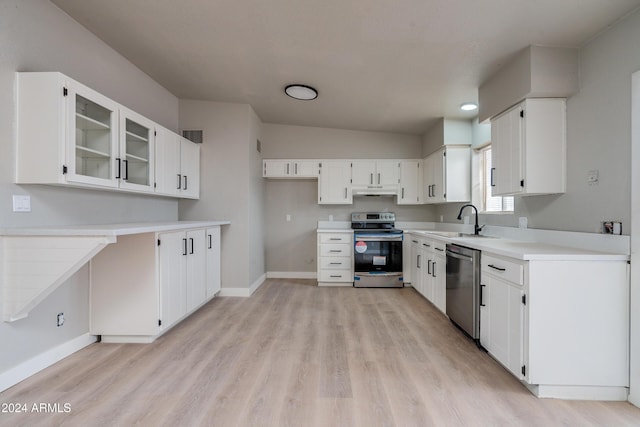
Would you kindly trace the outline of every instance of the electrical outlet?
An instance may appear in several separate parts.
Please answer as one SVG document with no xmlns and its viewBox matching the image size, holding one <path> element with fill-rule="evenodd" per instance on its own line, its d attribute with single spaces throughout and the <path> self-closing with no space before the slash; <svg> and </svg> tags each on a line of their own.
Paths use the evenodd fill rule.
<svg viewBox="0 0 640 427">
<path fill-rule="evenodd" d="M 57 327 L 61 327 L 64 323 L 65 322 L 64 313 L 59 313 L 57 316 Z"/>
<path fill-rule="evenodd" d="M 290 214 L 286 214 L 286 218 L 285 216 L 286 222 L 290 222 L 291 220 L 291 216 Z"/>
<path fill-rule="evenodd" d="M 604 234 L 608 234 L 621 235 L 622 233 L 622 223 L 619 221 L 604 221 L 600 224 L 602 224 L 601 232 Z"/>
</svg>

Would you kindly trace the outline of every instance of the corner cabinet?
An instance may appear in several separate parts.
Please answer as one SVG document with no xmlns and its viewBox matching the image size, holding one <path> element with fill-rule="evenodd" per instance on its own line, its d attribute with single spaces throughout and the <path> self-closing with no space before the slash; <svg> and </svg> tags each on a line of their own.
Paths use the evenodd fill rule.
<svg viewBox="0 0 640 427">
<path fill-rule="evenodd" d="M 423 184 L 422 180 L 423 166 L 423 161 L 419 160 L 401 160 L 399 163 L 399 192 L 397 198 L 397 205 L 412 205 L 423 204 L 423 196 L 422 192 Z"/>
<path fill-rule="evenodd" d="M 157 124 L 58 72 L 35 72 L 31 73 L 17 73 L 17 113 L 16 184 L 54 184 L 99 189 L 110 189 L 129 192 L 167 194 L 156 192 L 156 175 L 165 172 L 157 168 L 156 149 Z M 200 178 L 192 174 L 192 186 L 196 188 Z M 197 193 L 182 194 L 178 197 L 198 197 Z"/>
<path fill-rule="evenodd" d="M 566 100 L 562 98 L 544 98 L 540 99 L 528 99 L 499 115 L 491 120 L 492 141 L 491 145 L 492 159 L 491 177 L 492 195 L 531 195 L 565 193 L 566 189 Z"/>
<path fill-rule="evenodd" d="M 471 152 L 469 146 L 443 146 L 437 151 L 433 153 L 424 159 L 424 163 L 423 176 L 424 180 L 423 187 L 423 198 L 425 204 L 449 203 L 454 202 L 466 202 L 470 201 L 471 195 Z"/>
<path fill-rule="evenodd" d="M 213 298 L 220 289 L 220 226 L 210 226 L 199 228 L 119 236 L 116 243 L 107 246 L 91 260 L 90 334 L 101 335 L 104 342 L 151 342 Z"/>
</svg>

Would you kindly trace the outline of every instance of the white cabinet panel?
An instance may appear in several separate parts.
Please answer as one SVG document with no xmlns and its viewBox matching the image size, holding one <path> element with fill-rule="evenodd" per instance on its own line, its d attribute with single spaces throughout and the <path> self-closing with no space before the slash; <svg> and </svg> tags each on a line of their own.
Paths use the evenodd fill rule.
<svg viewBox="0 0 640 427">
<path fill-rule="evenodd" d="M 492 195 L 522 194 L 527 195 L 564 193 L 566 189 L 566 100 L 557 98 L 541 98 L 537 99 L 528 99 L 492 119 Z"/>
<path fill-rule="evenodd" d="M 470 148 L 467 146 L 444 146 L 437 151 L 433 153 L 424 159 L 423 179 L 424 185 L 423 191 L 424 203 L 428 204 L 458 202 L 466 202 L 470 201 L 471 193 L 471 177 Z"/>
<path fill-rule="evenodd" d="M 399 191 L 397 199 L 397 205 L 414 204 L 423 204 L 422 189 L 422 160 L 402 160 L 400 163 L 400 178 Z"/>
<path fill-rule="evenodd" d="M 221 231 L 219 226 L 206 229 L 206 298 L 209 299 L 215 296 L 220 291 L 221 287 Z"/>
<path fill-rule="evenodd" d="M 311 159 L 301 160 L 277 159 L 265 159 L 263 162 L 263 177 L 268 178 L 318 178 L 318 173 L 319 161 Z"/>
<path fill-rule="evenodd" d="M 351 167 L 349 161 L 339 160 L 325 160 L 320 163 L 320 168 L 318 194 L 318 204 L 352 204 L 353 201 L 351 187 Z"/>
</svg>

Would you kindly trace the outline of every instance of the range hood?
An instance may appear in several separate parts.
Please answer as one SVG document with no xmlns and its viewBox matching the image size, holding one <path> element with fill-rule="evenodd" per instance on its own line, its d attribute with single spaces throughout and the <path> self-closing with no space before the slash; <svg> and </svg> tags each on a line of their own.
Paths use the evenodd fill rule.
<svg viewBox="0 0 640 427">
<path fill-rule="evenodd" d="M 368 186 L 366 187 L 356 187 L 352 188 L 352 192 L 353 196 L 397 196 L 398 192 L 396 187 L 372 186 Z"/>
</svg>

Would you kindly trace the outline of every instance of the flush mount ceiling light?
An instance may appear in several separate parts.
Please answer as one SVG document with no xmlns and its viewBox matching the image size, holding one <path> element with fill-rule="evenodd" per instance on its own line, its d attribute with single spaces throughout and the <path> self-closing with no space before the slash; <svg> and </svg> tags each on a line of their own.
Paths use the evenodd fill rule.
<svg viewBox="0 0 640 427">
<path fill-rule="evenodd" d="M 478 107 L 477 103 L 467 102 L 460 105 L 460 109 L 464 111 L 473 111 L 477 109 Z"/>
<path fill-rule="evenodd" d="M 318 91 L 312 87 L 306 85 L 298 84 L 292 84 L 285 87 L 285 93 L 289 96 L 295 99 L 302 100 L 312 100 L 318 97 Z"/>
</svg>

